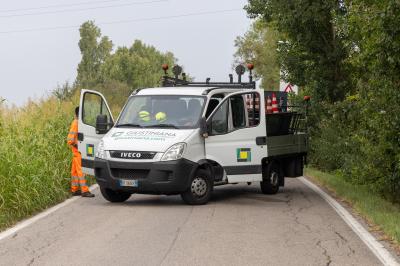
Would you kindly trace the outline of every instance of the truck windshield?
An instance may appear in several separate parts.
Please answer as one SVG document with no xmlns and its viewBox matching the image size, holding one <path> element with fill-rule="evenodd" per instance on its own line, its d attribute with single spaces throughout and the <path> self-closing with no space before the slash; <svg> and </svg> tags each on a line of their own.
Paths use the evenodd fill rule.
<svg viewBox="0 0 400 266">
<path fill-rule="evenodd" d="M 167 95 L 150 95 L 146 96 L 134 96 L 129 99 L 115 127 L 154 128 L 164 128 L 187 129 L 198 127 L 199 122 L 202 112 L 205 100 L 205 97 L 199 96 Z"/>
</svg>

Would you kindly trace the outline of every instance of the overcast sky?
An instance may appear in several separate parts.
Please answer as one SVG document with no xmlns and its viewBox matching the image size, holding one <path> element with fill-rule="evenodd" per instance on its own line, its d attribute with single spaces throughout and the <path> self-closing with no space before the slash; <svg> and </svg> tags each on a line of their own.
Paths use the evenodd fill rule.
<svg viewBox="0 0 400 266">
<path fill-rule="evenodd" d="M 66 81 L 73 82 L 76 76 L 76 68 L 81 56 L 78 46 L 79 37 L 78 26 L 88 20 L 93 20 L 102 29 L 102 34 L 110 37 L 115 46 L 130 46 L 136 38 L 154 46 L 159 50 L 173 52 L 185 69 L 198 80 L 202 80 L 209 76 L 213 79 L 226 80 L 231 70 L 234 50 L 234 39 L 245 32 L 249 27 L 251 22 L 242 8 L 246 4 L 246 0 L 87 0 L 15 0 L 1 2 L 0 14 L 0 97 L 5 98 L 8 103 L 21 105 L 29 98 L 38 98 L 49 94 L 52 89 Z M 200 13 L 219 12 L 225 10 L 225 12 L 202 15 Z"/>
</svg>

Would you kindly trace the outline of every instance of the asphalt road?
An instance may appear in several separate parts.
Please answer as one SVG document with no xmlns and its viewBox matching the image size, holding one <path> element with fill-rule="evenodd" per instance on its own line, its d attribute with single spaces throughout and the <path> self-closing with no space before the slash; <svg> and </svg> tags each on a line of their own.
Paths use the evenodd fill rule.
<svg viewBox="0 0 400 266">
<path fill-rule="evenodd" d="M 262 195 L 258 185 L 232 185 L 216 188 L 212 200 L 208 205 L 195 207 L 184 205 L 179 196 L 165 196 L 133 195 L 125 204 L 112 204 L 105 201 L 97 190 L 95 199 L 82 198 L 59 210 L 8 238 L 0 241 L 0 265 L 381 265 L 378 260 L 358 237 L 322 198 L 296 179 L 288 179 L 285 187 L 278 195 Z"/>
</svg>

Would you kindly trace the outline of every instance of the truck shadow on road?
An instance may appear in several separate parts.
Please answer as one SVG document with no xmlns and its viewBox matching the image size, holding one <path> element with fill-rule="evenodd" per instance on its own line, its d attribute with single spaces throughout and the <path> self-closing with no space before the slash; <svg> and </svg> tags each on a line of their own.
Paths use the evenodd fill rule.
<svg viewBox="0 0 400 266">
<path fill-rule="evenodd" d="M 245 186 L 229 185 L 231 186 L 216 187 L 213 192 L 210 203 L 227 203 L 247 205 L 254 205 L 255 201 L 269 203 L 287 203 L 286 191 L 282 191 L 275 195 L 266 195 L 262 194 L 259 188 L 254 186 Z M 184 205 L 184 203 L 181 199 L 179 195 L 174 196 L 154 195 L 133 195 L 126 203 L 121 203 L 118 205 L 139 206 L 155 206 L 153 207 L 162 206 L 173 206 Z"/>
<path fill-rule="evenodd" d="M 286 203 L 287 199 L 283 196 L 284 192 L 281 192 L 275 195 L 266 195 L 262 194 L 260 188 L 253 186 L 242 186 L 238 187 L 234 185 L 230 186 L 222 187 L 214 189 L 213 196 L 212 194 L 211 202 L 233 202 L 236 204 L 254 204 L 254 201 L 268 202 L 273 203 L 273 202 L 278 203 Z"/>
</svg>

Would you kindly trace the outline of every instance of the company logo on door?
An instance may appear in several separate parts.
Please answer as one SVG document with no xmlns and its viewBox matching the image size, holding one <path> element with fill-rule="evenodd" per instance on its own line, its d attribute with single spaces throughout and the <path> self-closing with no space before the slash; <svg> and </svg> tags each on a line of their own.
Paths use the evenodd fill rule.
<svg viewBox="0 0 400 266">
<path fill-rule="evenodd" d="M 249 148 L 237 148 L 236 152 L 237 154 L 237 162 L 251 162 L 251 149 Z"/>
</svg>

